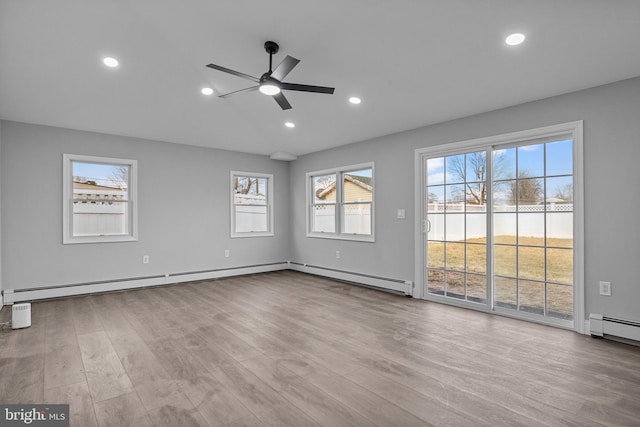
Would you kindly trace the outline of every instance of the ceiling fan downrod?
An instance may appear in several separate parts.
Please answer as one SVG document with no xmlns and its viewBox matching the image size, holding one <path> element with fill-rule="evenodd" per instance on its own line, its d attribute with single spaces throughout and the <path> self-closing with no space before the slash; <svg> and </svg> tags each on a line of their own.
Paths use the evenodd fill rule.
<svg viewBox="0 0 640 427">
<path fill-rule="evenodd" d="M 272 56 L 279 51 L 279 45 L 276 43 L 272 41 L 269 41 L 265 42 L 264 47 L 267 53 L 269 53 L 269 72 L 268 70 L 269 76 L 272 72 Z"/>
</svg>

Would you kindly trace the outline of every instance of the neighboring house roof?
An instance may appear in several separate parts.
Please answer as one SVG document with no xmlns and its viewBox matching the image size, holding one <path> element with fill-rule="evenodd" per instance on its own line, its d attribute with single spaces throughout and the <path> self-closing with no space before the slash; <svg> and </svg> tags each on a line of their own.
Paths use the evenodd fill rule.
<svg viewBox="0 0 640 427">
<path fill-rule="evenodd" d="M 570 200 L 566 200 L 562 198 L 554 197 L 550 197 L 546 199 L 546 203 L 572 203 L 572 201 Z"/>
<path fill-rule="evenodd" d="M 370 191 L 372 191 L 372 177 L 358 176 L 345 174 L 344 177 L 352 182 L 353 182 Z"/>
<path fill-rule="evenodd" d="M 73 189 L 92 190 L 122 191 L 122 189 L 117 187 L 111 187 L 107 186 L 99 185 L 91 181 L 89 182 L 78 182 L 74 181 L 73 184 Z"/>
<path fill-rule="evenodd" d="M 373 191 L 372 182 L 372 178 L 368 177 L 356 176 L 345 174 L 344 177 L 345 181 L 348 181 L 362 188 L 371 192 Z M 335 181 L 325 188 L 316 192 L 316 196 L 320 199 L 323 199 L 329 194 L 333 191 L 335 191 L 336 185 Z"/>
</svg>

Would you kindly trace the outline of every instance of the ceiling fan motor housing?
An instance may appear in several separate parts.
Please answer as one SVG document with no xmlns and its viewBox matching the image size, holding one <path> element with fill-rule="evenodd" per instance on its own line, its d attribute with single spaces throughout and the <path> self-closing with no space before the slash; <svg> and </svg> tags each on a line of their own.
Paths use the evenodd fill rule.
<svg viewBox="0 0 640 427">
<path fill-rule="evenodd" d="M 270 41 L 266 41 L 264 45 L 264 47 L 267 53 L 271 54 L 269 55 L 276 54 L 279 50 L 279 46 L 276 42 Z"/>
</svg>

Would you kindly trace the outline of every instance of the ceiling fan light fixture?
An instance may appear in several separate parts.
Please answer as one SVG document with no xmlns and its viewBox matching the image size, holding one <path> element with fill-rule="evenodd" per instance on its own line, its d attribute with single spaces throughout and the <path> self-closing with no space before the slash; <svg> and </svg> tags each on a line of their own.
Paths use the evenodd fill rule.
<svg viewBox="0 0 640 427">
<path fill-rule="evenodd" d="M 266 95 L 277 95 L 281 91 L 280 87 L 279 87 L 271 82 L 266 82 L 268 83 L 261 84 L 259 88 L 260 92 Z"/>
</svg>

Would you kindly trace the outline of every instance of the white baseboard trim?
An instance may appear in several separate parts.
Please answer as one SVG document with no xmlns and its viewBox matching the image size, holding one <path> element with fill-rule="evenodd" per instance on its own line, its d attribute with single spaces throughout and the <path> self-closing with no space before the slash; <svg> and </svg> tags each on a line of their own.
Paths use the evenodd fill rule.
<svg viewBox="0 0 640 427">
<path fill-rule="evenodd" d="M 341 280 L 378 288 L 395 291 L 407 295 L 413 295 L 413 282 L 399 279 L 393 279 L 375 276 L 359 273 L 340 270 L 325 267 L 310 265 L 302 263 L 290 262 L 288 268 L 292 270 Z"/>
<path fill-rule="evenodd" d="M 283 270 L 288 268 L 288 262 L 281 262 L 260 265 L 184 273 L 180 273 L 158 276 L 92 283 L 78 284 L 44 288 L 21 290 L 3 290 L 4 301 L 7 305 L 25 301 L 29 301 L 90 294 L 165 285 L 187 282 L 205 280 Z"/>
</svg>

